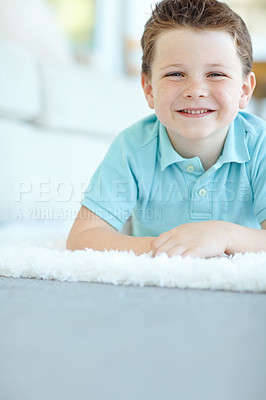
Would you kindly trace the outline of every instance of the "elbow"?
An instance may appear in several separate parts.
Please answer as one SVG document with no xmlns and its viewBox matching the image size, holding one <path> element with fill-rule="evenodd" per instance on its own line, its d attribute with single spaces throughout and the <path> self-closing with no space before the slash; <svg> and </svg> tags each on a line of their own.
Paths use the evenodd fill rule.
<svg viewBox="0 0 266 400">
<path fill-rule="evenodd" d="M 66 249 L 72 251 L 78 250 L 82 250 L 86 247 L 82 246 L 82 243 L 80 243 L 79 237 L 75 235 L 71 234 L 71 231 L 67 239 L 66 245 Z"/>
<path fill-rule="evenodd" d="M 84 232 L 82 233 L 77 234 L 73 234 L 73 232 L 70 232 L 66 243 L 66 249 L 71 251 L 80 250 L 84 250 L 88 248 L 93 248 L 93 244 L 89 235 L 85 235 L 84 237 Z"/>
<path fill-rule="evenodd" d="M 72 237 L 71 236 L 70 234 L 67 239 L 66 245 L 66 249 L 72 251 L 76 250 L 78 248 L 75 245 L 75 243 Z"/>
</svg>

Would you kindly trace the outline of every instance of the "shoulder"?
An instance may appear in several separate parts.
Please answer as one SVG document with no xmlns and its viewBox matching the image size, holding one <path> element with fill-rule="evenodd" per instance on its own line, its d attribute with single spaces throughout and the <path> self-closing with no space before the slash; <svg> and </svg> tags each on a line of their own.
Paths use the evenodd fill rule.
<svg viewBox="0 0 266 400">
<path fill-rule="evenodd" d="M 137 122 L 121 132 L 112 143 L 101 165 L 101 166 L 106 165 L 110 168 L 114 168 L 115 164 L 117 168 L 124 169 L 129 168 L 135 171 L 142 171 L 144 164 L 153 162 L 153 160 L 156 156 L 157 145 L 159 133 L 159 122 L 155 114 L 154 115 L 148 116 Z"/>
<path fill-rule="evenodd" d="M 260 150 L 266 151 L 266 121 L 256 115 L 245 112 L 239 112 L 237 118 L 241 126 L 242 130 L 244 134 L 242 139 L 245 141 L 246 145 L 252 159 L 256 154 Z"/>
<path fill-rule="evenodd" d="M 257 138 L 261 136 L 265 136 L 266 134 L 266 121 L 263 119 L 253 114 L 245 112 L 239 112 L 237 117 L 241 123 L 245 131 L 246 135 L 246 136 L 250 136 L 250 138 Z"/>
<path fill-rule="evenodd" d="M 244 134 L 244 138 L 245 144 L 249 154 L 250 158 L 246 165 L 247 169 L 250 173 L 253 181 L 258 174 L 258 170 L 264 173 L 266 167 L 265 163 L 266 159 L 266 121 L 256 115 L 245 112 L 240 112 L 238 115 L 239 120 L 243 128 Z"/>
<path fill-rule="evenodd" d="M 144 147 L 148 146 L 157 141 L 158 136 L 159 132 L 159 122 L 155 114 L 153 114 L 144 118 L 127 128 L 118 135 L 116 141 L 125 146 L 130 148 L 134 151 L 138 151 Z"/>
</svg>

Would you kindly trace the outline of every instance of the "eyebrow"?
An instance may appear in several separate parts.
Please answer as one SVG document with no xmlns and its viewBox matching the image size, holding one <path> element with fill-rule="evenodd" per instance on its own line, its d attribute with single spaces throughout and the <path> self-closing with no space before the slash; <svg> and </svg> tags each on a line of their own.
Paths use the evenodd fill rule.
<svg viewBox="0 0 266 400">
<path fill-rule="evenodd" d="M 224 64 L 220 63 L 222 64 L 216 63 L 209 63 L 211 64 L 206 64 L 206 67 L 210 68 L 214 68 L 216 67 L 220 68 L 220 67 L 228 69 L 228 66 Z M 182 63 L 176 63 L 174 64 L 167 65 L 161 68 L 160 70 L 163 70 L 169 68 L 174 67 L 178 68 L 183 67 L 186 65 Z"/>
<path fill-rule="evenodd" d="M 223 67 L 227 68 L 229 67 L 225 64 L 221 63 L 217 63 L 213 64 L 206 64 L 207 67 Z"/>
<path fill-rule="evenodd" d="M 167 65 L 165 66 L 160 69 L 161 70 L 171 67 L 182 67 L 186 64 L 179 63 L 175 63 L 177 64 L 173 64 Z"/>
</svg>

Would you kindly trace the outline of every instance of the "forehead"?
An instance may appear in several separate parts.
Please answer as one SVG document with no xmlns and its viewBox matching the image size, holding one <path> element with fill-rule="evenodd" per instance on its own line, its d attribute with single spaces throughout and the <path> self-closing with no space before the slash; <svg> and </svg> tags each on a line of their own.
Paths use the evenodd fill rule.
<svg viewBox="0 0 266 400">
<path fill-rule="evenodd" d="M 237 64 L 241 63 L 237 54 L 235 42 L 228 32 L 221 30 L 203 30 L 187 28 L 183 29 L 173 29 L 162 33 L 158 36 L 155 47 L 155 51 L 153 63 L 155 64 L 182 63 L 189 63 L 198 60 L 199 63 L 204 63 L 217 64 L 222 63 Z"/>
</svg>

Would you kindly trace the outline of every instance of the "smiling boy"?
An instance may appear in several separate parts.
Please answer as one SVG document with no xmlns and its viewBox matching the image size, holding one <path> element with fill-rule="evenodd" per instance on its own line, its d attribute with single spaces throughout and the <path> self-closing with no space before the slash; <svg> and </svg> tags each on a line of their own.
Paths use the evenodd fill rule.
<svg viewBox="0 0 266 400">
<path fill-rule="evenodd" d="M 85 194 L 81 209 L 69 235 L 67 247 L 72 250 L 86 248 L 103 249 L 132 250 L 137 254 L 152 251 L 154 255 L 164 252 L 170 256 L 177 255 L 197 257 L 209 257 L 251 251 L 257 252 L 266 250 L 266 129 L 266 123 L 256 116 L 238 111 L 247 106 L 255 86 L 255 77 L 252 71 L 252 45 L 246 26 L 242 19 L 225 4 L 214 0 L 164 0 L 157 4 L 146 24 L 142 40 L 143 57 L 141 82 L 148 104 L 155 113 L 122 132 L 113 143 L 103 162 L 97 170 Z M 130 215 L 132 219 L 133 236 L 127 236 L 119 232 Z"/>
</svg>

